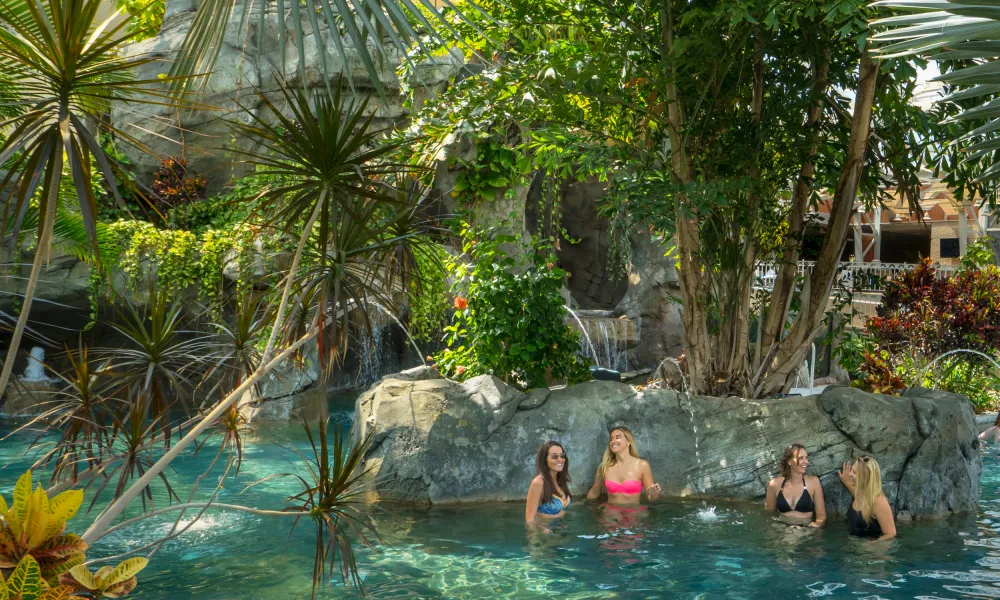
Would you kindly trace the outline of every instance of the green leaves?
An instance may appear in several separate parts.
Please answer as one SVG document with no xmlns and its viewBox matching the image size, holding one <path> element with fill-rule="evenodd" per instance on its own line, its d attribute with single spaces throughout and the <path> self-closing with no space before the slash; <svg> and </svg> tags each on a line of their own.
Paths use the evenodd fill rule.
<svg viewBox="0 0 1000 600">
<path fill-rule="evenodd" d="M 547 378 L 580 381 L 589 377 L 587 366 L 579 354 L 580 347 L 579 334 L 566 323 L 568 312 L 560 292 L 566 273 L 555 266 L 555 257 L 544 254 L 539 247 L 533 257 L 516 260 L 507 255 L 499 246 L 520 242 L 496 229 L 488 231 L 467 226 L 463 227 L 464 249 L 471 262 L 470 266 L 464 265 L 464 258 L 449 260 L 448 266 L 454 280 L 453 291 L 455 312 L 452 325 L 445 328 L 447 348 L 436 356 L 437 366 L 443 374 L 460 380 L 486 373 L 495 375 L 513 385 L 524 388 L 547 386 Z"/>
<path fill-rule="evenodd" d="M 872 24 L 879 32 L 873 38 L 881 55 L 887 57 L 919 55 L 937 59 L 943 74 L 935 80 L 944 83 L 949 94 L 945 99 L 960 109 L 949 121 L 987 121 L 986 125 L 969 131 L 953 130 L 953 141 L 965 147 L 970 165 L 978 181 L 991 181 L 1000 176 L 1000 164 L 997 153 L 996 131 L 1000 128 L 1000 102 L 996 99 L 1000 84 L 1000 64 L 995 60 L 1000 54 L 1000 7 L 985 4 L 944 1 L 936 2 L 921 0 L 886 0 L 875 5 L 909 14 L 875 20 Z"/>
</svg>

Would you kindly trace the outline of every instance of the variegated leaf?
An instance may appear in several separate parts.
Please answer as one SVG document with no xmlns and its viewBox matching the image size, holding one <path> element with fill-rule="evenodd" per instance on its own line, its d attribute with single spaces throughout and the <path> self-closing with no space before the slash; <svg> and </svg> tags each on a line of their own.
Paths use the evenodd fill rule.
<svg viewBox="0 0 1000 600">
<path fill-rule="evenodd" d="M 43 593 L 39 600 L 69 600 L 75 590 L 73 587 L 67 586 L 58 586 L 49 589 Z"/>
<path fill-rule="evenodd" d="M 99 588 L 103 588 L 107 586 L 107 579 L 109 575 L 114 571 L 113 567 L 109 566 L 103 566 L 97 570 L 94 574 L 94 579 L 96 584 Z"/>
<path fill-rule="evenodd" d="M 29 555 L 24 557 L 7 580 L 8 591 L 12 596 L 17 597 L 19 593 L 22 600 L 37 600 L 37 597 L 45 590 L 45 585 L 42 579 L 40 567 L 35 559 Z"/>
<path fill-rule="evenodd" d="M 83 565 L 76 565 L 60 577 L 60 583 L 68 583 L 74 581 L 85 589 L 92 590 L 97 589 L 97 585 L 94 579 L 93 575 L 87 567 Z"/>
<path fill-rule="evenodd" d="M 56 496 L 49 501 L 49 520 L 46 534 L 46 538 L 51 537 L 61 534 L 65 528 L 66 522 L 76 514 L 82 503 L 84 498 L 84 494 L 82 490 L 68 490 Z"/>
<path fill-rule="evenodd" d="M 132 577 L 116 585 L 105 589 L 104 594 L 107 597 L 112 598 L 116 598 L 127 595 L 130 592 L 136 587 L 137 581 L 135 577 Z"/>
<path fill-rule="evenodd" d="M 124 561 L 115 567 L 113 571 L 106 578 L 105 585 L 110 587 L 135 577 L 135 575 L 147 566 L 149 561 L 143 557 L 136 557 Z"/>
<path fill-rule="evenodd" d="M 64 558 L 45 560 L 47 561 L 39 561 L 42 568 L 43 576 L 49 584 L 58 584 L 59 576 L 74 567 L 84 563 L 86 558 L 84 552 L 79 552 Z"/>
<path fill-rule="evenodd" d="M 42 556 L 60 558 L 87 551 L 88 546 L 84 540 L 75 534 L 66 534 L 49 539 L 35 549 L 33 553 L 37 556 Z"/>
<path fill-rule="evenodd" d="M 0 573 L 0 600 L 10 600 L 10 595 L 2 573 Z"/>
<path fill-rule="evenodd" d="M 30 495 L 29 502 L 29 511 L 23 524 L 27 547 L 33 549 L 41 545 L 46 539 L 46 530 L 48 529 L 49 513 L 49 504 L 47 496 L 40 484 L 39 487 Z"/>
<path fill-rule="evenodd" d="M 15 538 L 19 538 L 23 532 L 23 524 L 27 516 L 29 508 L 29 500 L 31 493 L 31 472 L 29 469 L 19 478 L 15 486 L 12 504 L 7 519 L 7 526 L 12 532 Z"/>
</svg>

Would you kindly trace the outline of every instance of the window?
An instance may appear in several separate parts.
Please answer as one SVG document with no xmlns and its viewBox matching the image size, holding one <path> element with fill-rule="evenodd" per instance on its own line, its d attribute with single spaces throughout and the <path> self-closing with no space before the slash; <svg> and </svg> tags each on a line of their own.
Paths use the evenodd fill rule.
<svg viewBox="0 0 1000 600">
<path fill-rule="evenodd" d="M 940 238 L 940 258 L 958 258 L 960 255 L 960 251 L 959 238 Z"/>
</svg>

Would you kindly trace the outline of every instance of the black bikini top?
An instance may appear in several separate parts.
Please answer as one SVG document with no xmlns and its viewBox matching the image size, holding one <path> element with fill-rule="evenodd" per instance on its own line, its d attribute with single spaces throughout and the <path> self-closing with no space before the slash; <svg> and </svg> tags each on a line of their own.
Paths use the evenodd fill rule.
<svg viewBox="0 0 1000 600">
<path fill-rule="evenodd" d="M 781 489 L 779 491 L 776 506 L 778 512 L 785 513 L 792 511 L 806 513 L 814 512 L 814 503 L 804 483 L 803 491 L 794 508 L 790 507 L 782 492 L 788 479 L 782 481 Z"/>
</svg>

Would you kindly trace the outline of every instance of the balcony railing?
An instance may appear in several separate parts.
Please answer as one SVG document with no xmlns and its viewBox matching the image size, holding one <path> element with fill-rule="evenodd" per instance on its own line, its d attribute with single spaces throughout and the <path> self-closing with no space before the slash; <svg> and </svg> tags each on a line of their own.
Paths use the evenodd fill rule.
<svg viewBox="0 0 1000 600">
<path fill-rule="evenodd" d="M 836 286 L 859 292 L 881 292 L 883 282 L 894 277 L 900 273 L 912 269 L 918 265 L 911 263 L 870 263 L 840 262 L 839 266 Z M 773 288 L 778 269 L 774 263 L 759 263 L 756 267 L 756 287 L 769 290 Z M 797 274 L 801 276 L 811 273 L 815 265 L 815 261 L 799 261 L 797 265 Z M 940 276 L 948 276 L 956 271 L 957 267 L 949 265 L 935 265 L 937 272 Z"/>
<path fill-rule="evenodd" d="M 918 265 L 911 263 L 870 263 L 840 262 L 831 302 L 835 302 L 846 295 L 850 297 L 850 304 L 842 307 L 842 312 L 850 316 L 853 326 L 862 327 L 867 319 L 877 315 L 877 308 L 881 305 L 883 284 L 900 273 L 912 269 Z M 777 276 L 777 268 L 774 263 L 761 263 L 756 266 L 755 288 L 765 290 L 772 290 Z M 801 276 L 811 273 L 816 263 L 812 261 L 798 261 L 797 274 Z M 957 267 L 949 265 L 935 265 L 938 275 L 946 278 L 956 271 Z"/>
</svg>

